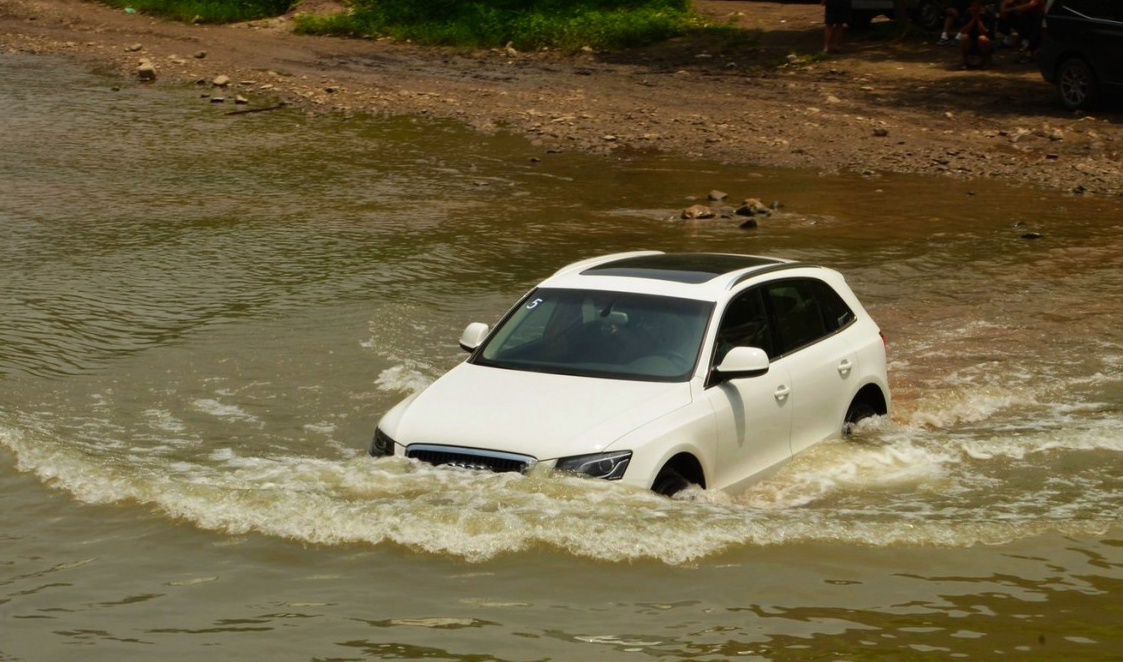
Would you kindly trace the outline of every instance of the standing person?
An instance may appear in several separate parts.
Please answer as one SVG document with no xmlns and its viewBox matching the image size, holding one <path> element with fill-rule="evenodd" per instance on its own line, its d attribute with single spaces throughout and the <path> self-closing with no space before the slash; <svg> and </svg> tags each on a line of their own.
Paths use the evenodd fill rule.
<svg viewBox="0 0 1123 662">
<path fill-rule="evenodd" d="M 824 20 L 825 24 L 823 54 L 841 53 L 840 45 L 844 30 L 851 19 L 851 0 L 821 0 L 821 4 L 825 7 Z"/>
</svg>

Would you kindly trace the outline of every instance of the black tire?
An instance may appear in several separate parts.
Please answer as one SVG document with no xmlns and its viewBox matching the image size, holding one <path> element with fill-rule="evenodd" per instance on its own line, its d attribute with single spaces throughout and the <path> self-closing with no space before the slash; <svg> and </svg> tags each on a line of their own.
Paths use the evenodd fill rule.
<svg viewBox="0 0 1123 662">
<path fill-rule="evenodd" d="M 1059 99 L 1063 106 L 1071 110 L 1085 110 L 1093 106 L 1098 98 L 1098 91 L 1096 77 L 1090 66 L 1082 59 L 1078 57 L 1070 57 L 1062 62 L 1058 67 L 1055 80 Z"/>
<path fill-rule="evenodd" d="M 857 400 L 852 402 L 846 414 L 842 428 L 842 433 L 844 437 L 848 437 L 852 435 L 855 428 L 862 420 L 878 415 L 877 410 L 867 402 L 863 400 Z"/>
<path fill-rule="evenodd" d="M 931 32 L 939 30 L 943 27 L 945 16 L 945 8 L 943 0 L 920 0 L 915 10 L 914 19 L 915 23 L 925 30 Z"/>
<path fill-rule="evenodd" d="M 850 20 L 847 25 L 851 30 L 862 31 L 869 29 L 871 23 L 876 14 L 870 12 L 854 10 L 851 14 Z"/>
<path fill-rule="evenodd" d="M 665 466 L 659 473 L 653 482 L 651 490 L 665 496 L 670 497 L 690 486 L 690 482 L 670 466 Z"/>
</svg>

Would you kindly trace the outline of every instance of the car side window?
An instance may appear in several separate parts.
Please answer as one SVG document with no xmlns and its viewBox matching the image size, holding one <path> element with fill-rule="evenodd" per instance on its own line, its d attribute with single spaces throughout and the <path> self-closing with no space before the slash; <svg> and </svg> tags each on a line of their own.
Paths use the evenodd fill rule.
<svg viewBox="0 0 1123 662">
<path fill-rule="evenodd" d="M 777 354 L 785 354 L 815 342 L 850 324 L 854 319 L 854 314 L 836 292 L 824 282 L 812 279 L 794 279 L 770 283 L 764 286 L 765 292 L 774 320 Z"/>
<path fill-rule="evenodd" d="M 1123 20 L 1123 11 L 1118 0 L 1069 0 L 1064 3 L 1067 7 L 1076 12 L 1095 19 L 1119 21 Z"/>
<path fill-rule="evenodd" d="M 731 348 L 740 346 L 757 347 L 764 350 L 769 357 L 775 355 L 767 311 L 760 288 L 754 288 L 742 293 L 730 302 L 725 311 L 718 329 L 714 365 L 719 364 Z"/>
</svg>

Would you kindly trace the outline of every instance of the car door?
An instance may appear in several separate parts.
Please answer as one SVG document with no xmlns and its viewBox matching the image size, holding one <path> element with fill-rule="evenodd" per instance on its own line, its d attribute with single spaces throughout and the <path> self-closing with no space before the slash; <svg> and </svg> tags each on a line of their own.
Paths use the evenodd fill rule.
<svg viewBox="0 0 1123 662">
<path fill-rule="evenodd" d="M 779 354 L 772 367 L 784 367 L 790 379 L 790 405 L 792 420 L 790 435 L 792 455 L 818 442 L 839 435 L 849 402 L 849 395 L 853 390 L 849 382 L 858 374 L 858 356 L 841 332 L 855 321 L 855 315 L 827 283 L 810 277 L 777 281 L 764 286 L 767 302 L 771 308 L 775 331 L 774 344 Z"/>
<path fill-rule="evenodd" d="M 1100 83 L 1105 93 L 1117 96 L 1123 93 L 1123 59 L 1120 55 L 1123 51 L 1123 3 L 1116 0 L 1100 0 L 1089 7 L 1089 14 L 1094 20 L 1094 34 L 1095 50 L 1094 55 L 1101 78 Z"/>
<path fill-rule="evenodd" d="M 710 487 L 727 488 L 761 477 L 791 457 L 789 436 L 792 419 L 790 401 L 791 385 L 787 369 L 773 364 L 765 374 L 728 380 L 709 386 L 704 393 L 714 412 L 717 429 L 717 455 Z M 771 356 L 773 352 L 772 330 L 761 288 L 753 288 L 734 297 L 723 312 L 712 354 L 712 365 L 718 365 L 730 348 L 738 346 L 759 347 Z"/>
</svg>

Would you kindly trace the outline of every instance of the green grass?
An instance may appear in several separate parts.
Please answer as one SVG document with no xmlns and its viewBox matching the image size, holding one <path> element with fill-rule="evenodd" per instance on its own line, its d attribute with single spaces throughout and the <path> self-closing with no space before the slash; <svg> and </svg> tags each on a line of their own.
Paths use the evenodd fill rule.
<svg viewBox="0 0 1123 662">
<path fill-rule="evenodd" d="M 136 12 L 160 16 L 186 22 L 217 23 L 227 23 L 278 16 L 286 12 L 295 4 L 295 0 L 100 0 L 105 4 Z"/>
<path fill-rule="evenodd" d="M 413 0 L 353 0 L 350 13 L 331 16 L 297 15 L 296 32 L 361 37 L 390 37 L 425 45 L 444 45 L 483 48 L 510 44 L 520 50 L 535 50 L 546 47 L 572 52 L 586 46 L 602 50 L 615 50 L 648 45 L 704 28 L 701 21 L 691 10 L 688 0 Z"/>
</svg>

